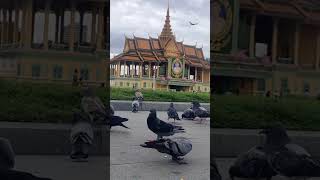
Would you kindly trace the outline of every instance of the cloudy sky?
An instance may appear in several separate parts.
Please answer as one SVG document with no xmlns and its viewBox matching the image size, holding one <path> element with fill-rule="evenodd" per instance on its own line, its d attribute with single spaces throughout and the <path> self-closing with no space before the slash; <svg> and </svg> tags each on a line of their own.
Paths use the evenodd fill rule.
<svg viewBox="0 0 320 180">
<path fill-rule="evenodd" d="M 129 37 L 135 36 L 148 38 L 149 34 L 152 37 L 156 37 L 160 34 L 164 24 L 168 2 L 168 0 L 111 0 L 110 27 L 111 35 L 111 57 L 122 52 L 124 44 L 124 39 L 125 35 Z M 177 41 L 181 41 L 184 40 L 184 44 L 195 45 L 197 42 L 197 47 L 203 47 L 203 50 L 206 57 L 210 56 L 210 0 L 170 0 L 170 17 L 172 29 L 176 36 Z M 200 23 L 195 26 L 190 26 L 189 21 L 193 23 Z"/>
</svg>

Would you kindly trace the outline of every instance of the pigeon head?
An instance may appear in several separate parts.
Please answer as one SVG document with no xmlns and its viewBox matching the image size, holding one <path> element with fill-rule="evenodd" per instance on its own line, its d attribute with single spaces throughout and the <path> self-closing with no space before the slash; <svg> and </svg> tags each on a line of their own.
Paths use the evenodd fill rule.
<svg viewBox="0 0 320 180">
<path fill-rule="evenodd" d="M 266 145 L 272 146 L 275 147 L 282 146 L 290 142 L 290 139 L 287 133 L 285 128 L 281 125 L 280 124 L 276 125 L 269 127 L 266 128 L 261 131 L 260 130 L 260 134 L 264 134 L 266 137 Z"/>
<path fill-rule="evenodd" d="M 150 112 L 149 117 L 156 118 L 156 110 L 155 109 L 151 109 Z"/>
<path fill-rule="evenodd" d="M 195 108 L 199 108 L 200 107 L 200 103 L 197 101 L 193 101 L 192 103 L 192 107 Z"/>
</svg>

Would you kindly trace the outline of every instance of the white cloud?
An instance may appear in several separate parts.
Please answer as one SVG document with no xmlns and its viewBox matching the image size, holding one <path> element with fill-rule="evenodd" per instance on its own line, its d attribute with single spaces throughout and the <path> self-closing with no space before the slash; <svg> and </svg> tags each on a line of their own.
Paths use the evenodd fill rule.
<svg viewBox="0 0 320 180">
<path fill-rule="evenodd" d="M 133 35 L 141 37 L 149 37 L 147 36 L 157 37 L 161 32 L 165 19 L 167 7 L 167 0 L 111 0 L 110 20 L 111 44 L 111 53 L 119 53 L 122 51 L 124 44 L 124 34 L 131 37 Z M 174 32 L 178 41 L 184 40 L 185 44 L 195 45 L 196 43 L 199 48 L 203 45 L 203 50 L 206 57 L 210 57 L 210 0 L 176 0 L 174 1 L 170 0 L 170 17 L 172 29 Z M 195 26 L 190 26 L 189 21 L 200 23 Z"/>
</svg>

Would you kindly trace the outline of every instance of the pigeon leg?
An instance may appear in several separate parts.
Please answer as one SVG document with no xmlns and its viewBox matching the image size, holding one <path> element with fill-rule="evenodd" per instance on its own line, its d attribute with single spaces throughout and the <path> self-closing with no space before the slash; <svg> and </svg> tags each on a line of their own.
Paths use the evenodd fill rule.
<svg viewBox="0 0 320 180">
<path fill-rule="evenodd" d="M 172 160 L 178 163 L 179 164 L 187 164 L 187 163 L 183 161 L 183 158 L 179 158 L 179 157 L 172 156 Z"/>
</svg>

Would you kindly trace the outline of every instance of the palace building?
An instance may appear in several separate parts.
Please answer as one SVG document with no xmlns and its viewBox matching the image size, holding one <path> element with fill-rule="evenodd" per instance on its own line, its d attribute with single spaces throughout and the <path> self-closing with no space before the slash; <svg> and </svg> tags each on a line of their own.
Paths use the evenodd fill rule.
<svg viewBox="0 0 320 180">
<path fill-rule="evenodd" d="M 211 57 L 213 57 L 211 72 L 213 81 L 213 91 L 216 93 L 223 93 L 230 92 L 238 94 L 264 94 L 269 91 L 269 92 L 281 95 L 305 95 L 316 96 L 320 94 L 320 3 L 315 0 L 283 0 L 279 1 L 271 0 L 212 0 L 211 7 L 213 11 L 212 32 Z"/>
<path fill-rule="evenodd" d="M 110 66 L 110 83 L 111 87 L 135 88 L 164 90 L 183 91 L 210 92 L 210 67 L 209 63 L 205 58 L 202 49 L 195 46 L 187 45 L 182 42 L 178 42 L 173 34 L 170 23 L 169 6 L 168 8 L 165 23 L 159 38 L 147 38 L 135 37 L 131 38 L 125 37 L 124 48 L 122 53 L 111 59 Z"/>
<path fill-rule="evenodd" d="M 82 78 L 84 83 L 102 85 L 107 83 L 107 74 L 109 74 L 109 69 L 107 64 L 109 35 L 109 29 L 108 25 L 109 11 L 107 0 L 13 0 L 7 1 L 0 1 L 0 78 L 10 79 L 39 82 L 44 82 L 71 83 L 75 74 L 80 78 Z"/>
</svg>

